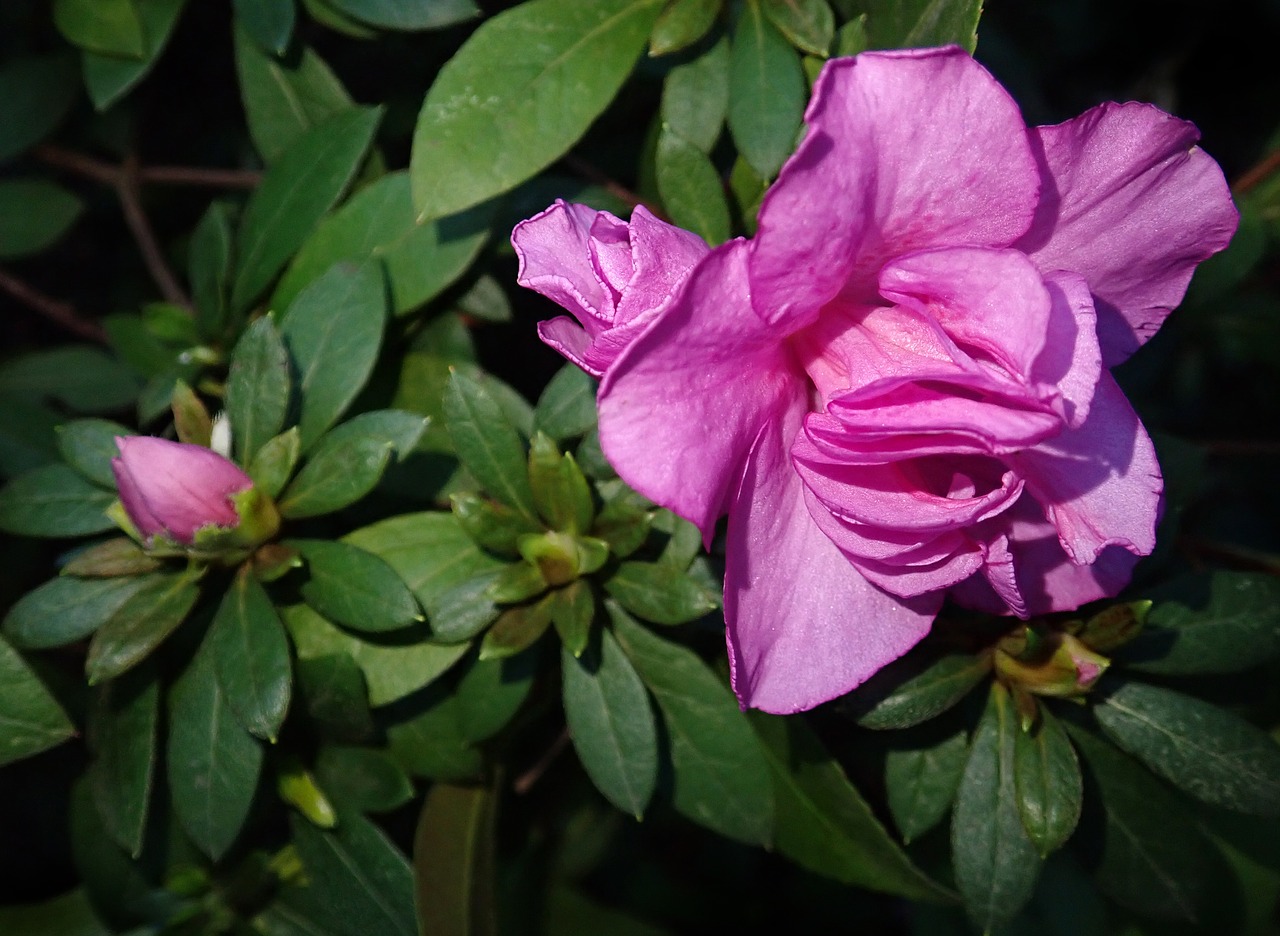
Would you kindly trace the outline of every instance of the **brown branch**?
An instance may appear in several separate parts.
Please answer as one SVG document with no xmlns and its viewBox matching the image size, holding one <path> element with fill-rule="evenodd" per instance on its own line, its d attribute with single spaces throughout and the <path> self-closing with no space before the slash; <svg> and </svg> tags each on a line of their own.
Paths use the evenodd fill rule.
<svg viewBox="0 0 1280 936">
<path fill-rule="evenodd" d="M 1267 180 L 1273 174 L 1280 169 L 1280 148 L 1269 154 L 1237 178 L 1232 187 L 1233 194 L 1237 196 L 1243 195 Z"/>
<path fill-rule="evenodd" d="M 121 166 L 117 182 L 115 187 L 120 200 L 125 220 L 135 239 L 149 273 L 167 301 L 190 310 L 192 305 L 166 261 L 141 205 L 138 173 L 139 167 L 135 156 L 130 155 Z"/>
<path fill-rule="evenodd" d="M 522 774 L 513 781 L 513 789 L 516 794 L 523 796 L 535 785 L 567 745 L 570 739 L 567 725 L 552 743 L 548 749 L 538 761 L 528 770 Z"/>
<path fill-rule="evenodd" d="M 0 289 L 61 327 L 83 338 L 102 344 L 107 344 L 105 332 L 98 323 L 81 317 L 75 307 L 69 303 L 54 299 L 0 268 Z"/>
<path fill-rule="evenodd" d="M 262 173 L 250 170 L 231 170 L 176 166 L 151 166 L 139 168 L 140 182 L 147 183 L 218 188 L 253 190 L 261 183 Z"/>
<path fill-rule="evenodd" d="M 613 195 L 633 207 L 643 205 L 657 217 L 667 219 L 661 206 L 648 202 L 638 194 L 619 183 L 597 167 L 585 160 L 572 154 L 563 157 L 563 163 L 592 183 L 600 186 Z"/>
<path fill-rule="evenodd" d="M 119 167 L 83 154 L 67 150 L 48 144 L 42 144 L 32 149 L 32 155 L 45 164 L 66 170 L 112 187 L 117 185 L 120 174 Z"/>
</svg>

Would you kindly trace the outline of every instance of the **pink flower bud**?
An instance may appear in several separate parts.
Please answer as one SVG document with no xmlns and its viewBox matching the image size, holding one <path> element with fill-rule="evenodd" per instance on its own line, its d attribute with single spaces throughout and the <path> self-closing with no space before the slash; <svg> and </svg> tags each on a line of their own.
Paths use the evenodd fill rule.
<svg viewBox="0 0 1280 936">
<path fill-rule="evenodd" d="M 123 508 L 144 543 L 149 546 L 157 535 L 185 546 L 193 545 L 198 531 L 210 527 L 233 529 L 240 525 L 241 518 L 232 497 L 253 488 L 253 482 L 238 466 L 207 448 L 150 437 L 116 437 L 120 455 L 111 462 Z"/>
</svg>

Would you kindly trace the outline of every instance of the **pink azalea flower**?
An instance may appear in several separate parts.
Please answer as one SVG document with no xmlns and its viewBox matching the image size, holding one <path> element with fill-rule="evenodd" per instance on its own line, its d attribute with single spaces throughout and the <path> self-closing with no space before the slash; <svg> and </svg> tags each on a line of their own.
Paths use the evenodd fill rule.
<svg viewBox="0 0 1280 936">
<path fill-rule="evenodd" d="M 948 591 L 971 606 L 1028 617 L 1114 594 L 1127 583 L 1135 559 L 1152 551 L 1163 481 L 1150 439 L 1108 371 L 1146 341 L 1181 298 L 1196 264 L 1227 245 L 1238 220 L 1220 170 L 1195 144 L 1196 128 L 1145 104 L 1103 105 L 1059 126 L 1026 128 L 1011 97 L 967 53 L 947 48 L 873 53 L 828 63 L 815 86 L 806 137 L 765 198 L 755 239 L 724 244 L 701 260 L 657 318 L 607 369 L 599 396 L 601 445 L 621 476 L 640 492 L 699 525 L 708 541 L 720 516 L 729 516 L 725 608 L 734 688 L 743 704 L 782 714 L 806 709 L 851 690 L 924 636 Z"/>
</svg>

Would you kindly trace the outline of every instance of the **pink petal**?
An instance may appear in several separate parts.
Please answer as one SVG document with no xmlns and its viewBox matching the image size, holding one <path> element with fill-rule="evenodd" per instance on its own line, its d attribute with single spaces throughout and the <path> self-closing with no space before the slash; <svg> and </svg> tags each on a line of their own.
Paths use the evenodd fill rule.
<svg viewBox="0 0 1280 936">
<path fill-rule="evenodd" d="M 646 324 L 665 305 L 696 263 L 708 254 L 711 248 L 698 235 L 659 220 L 642 206 L 636 206 L 630 221 L 630 239 L 632 276 L 618 306 L 615 325 Z"/>
<path fill-rule="evenodd" d="M 1036 382 L 1059 387 L 1065 407 L 1065 417 L 1070 426 L 1077 427 L 1084 422 L 1102 371 L 1102 359 L 1096 329 L 1096 315 L 1088 284 L 1079 276 L 1064 271 L 1047 274 L 1045 281 L 1053 302 L 1053 313 L 1050 319 L 1044 348 L 1035 361 L 1031 375 Z"/>
<path fill-rule="evenodd" d="M 747 282 L 745 241 L 733 241 L 714 250 L 695 270 L 669 310 L 631 344 L 606 375 L 599 394 L 600 438 L 605 453 L 619 474 L 636 490 L 699 526 L 708 542 L 742 471 L 743 462 L 761 426 L 781 407 L 805 395 L 805 379 L 782 345 L 777 330 L 765 324 L 751 309 Z"/>
<path fill-rule="evenodd" d="M 512 234 L 512 242 L 519 260 L 517 282 L 540 293 L 568 310 L 585 325 L 593 319 L 607 326 L 613 319 L 613 299 L 592 266 L 592 228 L 601 212 L 581 204 L 570 204 L 558 199 L 550 208 L 516 226 Z M 610 215 L 610 219 L 625 230 L 625 224 Z"/>
<path fill-rule="evenodd" d="M 725 597 L 728 644 L 733 686 L 742 704 L 780 715 L 805 710 L 852 690 L 883 666 L 904 654 L 926 634 L 942 600 L 939 594 L 904 601 L 879 591 L 865 579 L 815 525 L 804 504 L 802 485 L 790 465 L 788 449 L 804 408 L 799 401 L 764 425 L 753 445 L 742 482 L 730 511 Z"/>
<path fill-rule="evenodd" d="M 602 376 L 604 368 L 588 362 L 592 347 L 591 335 L 573 319 L 567 316 L 558 316 L 552 319 L 539 322 L 537 328 L 540 339 L 567 359 L 591 375 L 598 378 Z"/>
<path fill-rule="evenodd" d="M 180 542 L 190 543 L 196 531 L 210 524 L 232 528 L 240 522 L 229 497 L 252 486 L 252 480 L 233 463 L 207 448 L 150 437 L 132 436 L 115 439 L 121 455 L 112 461 L 116 479 L 126 478 L 126 486 L 120 490 L 122 503 L 140 532 L 151 534 L 164 531 Z M 140 508 L 136 515 L 130 508 L 131 502 Z"/>
<path fill-rule="evenodd" d="M 1034 224 L 1017 246 L 1027 252 L 1043 270 L 1069 270 L 1082 275 L 1091 286 L 1098 308 L 1098 331 L 1106 364 L 1111 367 L 1125 359 L 1152 335 L 1182 297 L 1196 265 L 1227 245 L 1239 220 L 1221 171 L 1213 159 L 1193 144 L 1200 138 L 1196 127 L 1148 105 L 1106 103 L 1066 123 L 1029 130 L 1044 175 L 1044 187 Z"/>
<path fill-rule="evenodd" d="M 793 330 L 811 322 L 821 306 L 842 292 L 856 297 L 872 292 L 876 273 L 886 259 L 919 249 L 937 246 L 1008 246 L 1028 229 L 1035 209 L 1040 177 L 1027 142 L 1024 122 L 1014 101 L 985 70 L 959 48 L 879 52 L 829 61 L 819 77 L 806 116 L 809 132 L 764 200 L 751 265 L 753 300 L 760 314 Z"/>
</svg>

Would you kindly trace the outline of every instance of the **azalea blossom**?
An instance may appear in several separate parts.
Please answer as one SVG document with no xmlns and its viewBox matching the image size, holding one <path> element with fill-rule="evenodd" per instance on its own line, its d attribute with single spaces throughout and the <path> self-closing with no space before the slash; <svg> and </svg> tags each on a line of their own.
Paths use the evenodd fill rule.
<svg viewBox="0 0 1280 936">
<path fill-rule="evenodd" d="M 621 476 L 638 491 L 698 525 L 709 543 L 719 518 L 728 515 L 725 609 L 733 686 L 743 704 L 781 713 L 803 710 L 845 693 L 914 645 L 928 630 L 947 593 L 967 605 L 1026 618 L 1118 593 L 1139 557 L 1152 551 L 1163 483 L 1151 441 L 1109 372 L 1154 333 L 1184 292 L 1196 264 L 1227 245 L 1238 221 L 1221 171 L 1195 144 L 1196 128 L 1146 104 L 1104 104 L 1058 126 L 1027 128 L 1010 96 L 968 54 L 953 48 L 870 53 L 826 64 L 806 114 L 807 134 L 763 201 L 756 238 L 725 243 L 700 259 L 644 330 L 604 364 L 599 399 L 601 446 Z M 582 257 L 569 252 L 544 270 L 582 270 Z"/>
</svg>

